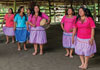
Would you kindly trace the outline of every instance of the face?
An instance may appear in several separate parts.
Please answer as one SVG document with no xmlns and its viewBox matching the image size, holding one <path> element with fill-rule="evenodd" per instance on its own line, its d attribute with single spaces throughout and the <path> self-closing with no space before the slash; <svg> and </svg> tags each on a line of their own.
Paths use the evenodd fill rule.
<svg viewBox="0 0 100 70">
<path fill-rule="evenodd" d="M 23 9 L 22 7 L 21 12 L 24 12 L 24 8 Z"/>
<path fill-rule="evenodd" d="M 73 13 L 72 9 L 68 9 L 68 13 L 67 11 L 68 15 L 72 15 Z"/>
<path fill-rule="evenodd" d="M 10 8 L 8 11 L 9 14 L 12 14 L 12 10 Z"/>
<path fill-rule="evenodd" d="M 27 9 L 27 14 L 30 14 L 31 13 L 29 9 Z"/>
<path fill-rule="evenodd" d="M 38 13 L 39 12 L 39 8 L 40 7 L 36 6 L 34 8 L 35 13 Z"/>
<path fill-rule="evenodd" d="M 81 16 L 85 16 L 85 13 L 83 9 L 81 7 L 79 10 L 79 15 Z"/>
</svg>

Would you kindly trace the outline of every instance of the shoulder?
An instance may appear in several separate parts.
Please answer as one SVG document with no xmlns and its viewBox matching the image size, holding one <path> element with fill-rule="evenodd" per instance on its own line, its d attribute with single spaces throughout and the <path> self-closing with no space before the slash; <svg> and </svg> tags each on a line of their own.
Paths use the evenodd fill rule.
<svg viewBox="0 0 100 70">
<path fill-rule="evenodd" d="M 63 18 L 64 19 L 67 15 L 64 15 Z"/>
</svg>

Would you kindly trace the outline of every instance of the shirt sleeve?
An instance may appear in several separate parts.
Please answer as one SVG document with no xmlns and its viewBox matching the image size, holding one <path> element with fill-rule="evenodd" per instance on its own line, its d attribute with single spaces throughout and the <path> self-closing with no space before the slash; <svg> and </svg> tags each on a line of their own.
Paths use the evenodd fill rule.
<svg viewBox="0 0 100 70">
<path fill-rule="evenodd" d="M 14 22 L 17 22 L 18 18 L 18 14 L 16 14 L 14 20 Z"/>
<path fill-rule="evenodd" d="M 32 22 L 32 15 L 31 15 L 28 17 L 28 21 L 31 22 Z"/>
<path fill-rule="evenodd" d="M 96 28 L 94 20 L 90 17 L 89 16 L 90 27 L 92 28 Z"/>
<path fill-rule="evenodd" d="M 42 17 L 48 20 L 49 17 L 44 13 L 42 13 Z"/>
<path fill-rule="evenodd" d="M 73 28 L 76 28 L 76 16 L 74 16 L 73 24 Z"/>
<path fill-rule="evenodd" d="M 63 16 L 63 18 L 61 20 L 61 24 L 64 24 L 65 16 Z"/>
</svg>

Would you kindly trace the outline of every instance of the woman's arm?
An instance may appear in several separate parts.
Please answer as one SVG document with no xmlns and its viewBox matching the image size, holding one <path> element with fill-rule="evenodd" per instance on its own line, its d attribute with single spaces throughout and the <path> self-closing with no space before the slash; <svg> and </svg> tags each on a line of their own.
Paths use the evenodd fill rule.
<svg viewBox="0 0 100 70">
<path fill-rule="evenodd" d="M 78 29 L 74 28 L 73 29 L 72 40 L 72 44 L 74 44 L 74 38 L 76 34 L 76 30 Z"/>
<path fill-rule="evenodd" d="M 16 30 L 16 24 L 18 23 L 14 22 L 14 30 Z"/>
<path fill-rule="evenodd" d="M 31 22 L 28 21 L 27 23 L 32 26 L 35 27 L 36 25 L 31 23 Z"/>
<path fill-rule="evenodd" d="M 95 30 L 96 29 L 92 28 L 91 33 L 90 45 L 93 45 L 94 38 Z"/>
<path fill-rule="evenodd" d="M 61 23 L 61 27 L 64 32 L 65 32 L 64 25 L 65 24 Z"/>
</svg>

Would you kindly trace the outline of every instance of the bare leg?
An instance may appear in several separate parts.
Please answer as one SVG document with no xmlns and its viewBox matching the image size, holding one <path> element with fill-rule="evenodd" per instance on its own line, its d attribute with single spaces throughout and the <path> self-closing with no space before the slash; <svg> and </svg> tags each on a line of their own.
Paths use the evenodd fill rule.
<svg viewBox="0 0 100 70">
<path fill-rule="evenodd" d="M 21 46 L 19 42 L 18 43 L 18 51 L 21 51 Z"/>
<path fill-rule="evenodd" d="M 34 44 L 34 50 L 35 50 L 33 54 L 34 55 L 38 54 L 37 53 L 37 49 L 38 45 L 36 44 Z"/>
<path fill-rule="evenodd" d="M 83 68 L 84 64 L 85 64 L 84 60 L 84 56 L 80 56 L 81 63 L 82 63 L 80 67 L 79 65 L 79 68 Z"/>
<path fill-rule="evenodd" d="M 83 69 L 87 69 L 88 66 L 89 56 L 85 56 L 85 63 Z"/>
<path fill-rule="evenodd" d="M 10 37 L 6 36 L 6 43 L 4 44 L 8 44 L 9 40 L 9 38 Z"/>
<path fill-rule="evenodd" d="M 65 56 L 69 56 L 69 49 L 67 48 L 65 48 L 67 53 L 66 52 Z"/>
<path fill-rule="evenodd" d="M 24 50 L 27 51 L 26 44 L 26 42 L 24 42 Z"/>
<path fill-rule="evenodd" d="M 15 37 L 13 35 L 12 37 L 12 43 L 16 42 L 15 41 Z"/>
<path fill-rule="evenodd" d="M 73 49 L 70 49 L 70 58 L 73 58 L 73 54 L 72 56 L 73 52 Z"/>
<path fill-rule="evenodd" d="M 40 44 L 40 55 L 43 55 L 43 46 L 44 45 Z"/>
</svg>

